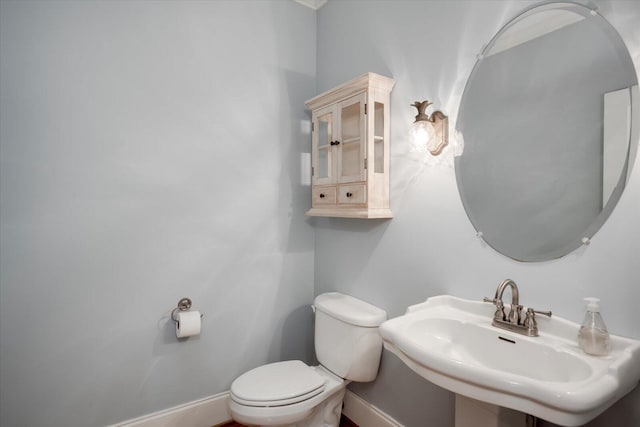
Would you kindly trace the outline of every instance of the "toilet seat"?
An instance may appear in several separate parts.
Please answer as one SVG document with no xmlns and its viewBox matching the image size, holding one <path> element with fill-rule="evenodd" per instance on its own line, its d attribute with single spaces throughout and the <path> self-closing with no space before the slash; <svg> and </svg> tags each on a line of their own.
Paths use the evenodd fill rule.
<svg viewBox="0 0 640 427">
<path fill-rule="evenodd" d="M 312 368 L 298 360 L 292 360 L 264 365 L 249 371 L 237 378 L 231 385 L 231 399 L 241 405 L 261 407 L 284 406 L 300 402 L 311 398 L 321 393 L 325 388 L 325 379 Z"/>
</svg>

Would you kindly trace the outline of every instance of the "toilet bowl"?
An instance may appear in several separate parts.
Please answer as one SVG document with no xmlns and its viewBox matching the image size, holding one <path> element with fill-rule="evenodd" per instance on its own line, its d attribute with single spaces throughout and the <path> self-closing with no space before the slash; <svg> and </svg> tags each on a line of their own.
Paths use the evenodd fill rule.
<svg viewBox="0 0 640 427">
<path fill-rule="evenodd" d="M 265 365 L 248 372 L 237 379 L 247 380 L 240 385 L 236 380 L 232 387 L 229 408 L 235 421 L 251 426 L 284 426 L 295 425 L 296 427 L 311 426 L 310 422 L 316 418 L 334 420 L 336 427 L 339 422 L 342 401 L 348 382 L 330 372 L 321 366 L 311 367 L 300 361 L 294 360 Z M 249 385 L 255 379 L 256 389 Z M 302 420 L 307 420 L 307 424 L 301 424 Z M 261 387 L 267 384 L 271 387 Z"/>
<path fill-rule="evenodd" d="M 240 423 L 251 426 L 306 427 L 338 427 L 346 386 L 352 381 L 373 381 L 377 375 L 382 347 L 382 341 L 377 328 L 386 318 L 386 313 L 381 309 L 352 297 L 337 293 L 320 294 L 313 303 L 316 315 L 315 334 L 315 350 L 320 365 L 312 367 L 299 360 L 284 361 L 260 366 L 243 374 L 232 383 L 230 392 L 229 409 L 233 419 Z"/>
</svg>

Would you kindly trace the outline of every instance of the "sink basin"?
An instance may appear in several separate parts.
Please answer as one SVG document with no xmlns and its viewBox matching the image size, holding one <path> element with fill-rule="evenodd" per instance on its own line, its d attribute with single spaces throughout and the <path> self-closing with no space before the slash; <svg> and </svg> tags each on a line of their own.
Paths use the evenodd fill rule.
<svg viewBox="0 0 640 427">
<path fill-rule="evenodd" d="M 414 371 L 426 379 L 453 392 L 475 399 L 524 412 L 561 425 L 578 426 L 588 422 L 634 388 L 640 379 L 640 341 L 611 335 L 612 351 L 606 358 L 586 355 L 577 345 L 578 324 L 556 317 L 537 317 L 540 337 L 529 337 L 491 326 L 495 306 L 483 302 L 466 300 L 450 296 L 430 297 L 426 302 L 409 307 L 404 315 L 384 322 L 380 328 L 385 348 L 395 354 Z"/>
<path fill-rule="evenodd" d="M 405 336 L 412 337 L 403 348 L 415 355 L 415 350 L 433 353 L 437 352 L 448 360 L 467 363 L 471 366 L 496 370 L 506 373 L 524 376 L 541 381 L 568 382 L 587 379 L 593 372 L 592 367 L 576 355 L 517 337 L 508 337 L 495 330 L 472 324 L 450 319 L 427 319 L 416 320 L 407 327 Z M 411 344 L 421 345 L 422 351 L 416 348 L 409 350 Z"/>
</svg>

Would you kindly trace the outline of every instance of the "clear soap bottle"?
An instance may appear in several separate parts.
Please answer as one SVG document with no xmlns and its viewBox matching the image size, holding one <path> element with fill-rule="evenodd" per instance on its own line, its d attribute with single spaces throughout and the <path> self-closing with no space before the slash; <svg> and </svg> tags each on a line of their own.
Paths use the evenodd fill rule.
<svg viewBox="0 0 640 427">
<path fill-rule="evenodd" d="M 599 300 L 598 298 L 589 297 L 584 300 L 588 302 L 586 314 L 578 335 L 578 340 L 580 348 L 587 354 L 598 356 L 607 356 L 611 350 L 610 336 L 600 313 Z"/>
</svg>

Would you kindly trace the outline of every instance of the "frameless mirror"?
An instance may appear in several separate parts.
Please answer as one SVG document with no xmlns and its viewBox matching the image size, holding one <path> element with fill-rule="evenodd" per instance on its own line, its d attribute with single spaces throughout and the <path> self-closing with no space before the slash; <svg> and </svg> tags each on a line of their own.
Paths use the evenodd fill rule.
<svg viewBox="0 0 640 427">
<path fill-rule="evenodd" d="M 635 69 L 627 48 L 616 30 L 599 14 L 582 5 L 570 3 L 551 3 L 529 9 L 502 28 L 486 47 L 476 63 L 464 90 L 457 121 L 457 130 L 464 136 L 465 150 L 455 163 L 458 187 L 467 215 L 485 241 L 500 253 L 519 261 L 544 261 L 564 256 L 579 247 L 585 238 L 590 239 L 606 220 L 622 194 L 636 153 L 638 136 L 638 84 Z"/>
</svg>

